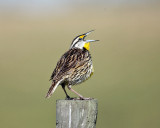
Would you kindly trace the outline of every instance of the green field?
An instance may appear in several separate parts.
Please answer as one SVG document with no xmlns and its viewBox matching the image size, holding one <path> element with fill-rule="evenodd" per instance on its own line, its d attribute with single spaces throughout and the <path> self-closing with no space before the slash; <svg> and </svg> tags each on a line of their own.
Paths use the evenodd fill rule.
<svg viewBox="0 0 160 128">
<path fill-rule="evenodd" d="M 80 85 L 72 87 L 86 97 L 93 97 L 98 99 L 99 105 L 97 128 L 160 128 L 160 39 L 160 11 L 159 4 L 143 5 L 122 5 L 112 7 L 98 6 L 99 7 L 92 6 L 80 8 L 73 7 L 71 11 L 64 13 L 57 14 L 53 12 L 47 15 L 43 15 L 31 16 L 23 14 L 23 12 L 5 12 L 0 14 L 0 90 L 0 128 L 54 128 L 56 120 L 56 99 L 65 99 L 65 95 L 60 86 L 50 99 L 44 99 L 50 85 L 49 78 L 58 60 L 63 53 L 68 50 L 72 40 L 75 36 L 94 29 L 96 30 L 86 38 L 89 39 L 97 39 L 101 41 L 91 44 L 91 51 L 95 72 L 92 78 Z M 75 95 L 67 90 L 71 96 Z"/>
</svg>

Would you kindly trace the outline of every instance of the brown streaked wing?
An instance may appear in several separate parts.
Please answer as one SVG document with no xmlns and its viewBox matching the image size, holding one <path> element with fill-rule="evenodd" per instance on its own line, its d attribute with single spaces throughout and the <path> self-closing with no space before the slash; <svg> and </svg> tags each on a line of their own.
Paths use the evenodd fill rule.
<svg viewBox="0 0 160 128">
<path fill-rule="evenodd" d="M 54 71 L 51 76 L 51 80 L 52 79 L 56 76 L 59 77 L 57 76 L 61 76 L 70 71 L 73 71 L 74 68 L 77 67 L 81 66 L 84 62 L 83 57 L 84 57 L 83 53 L 84 54 L 81 49 L 75 48 L 73 49 L 71 49 L 64 54 L 61 58 L 57 64 L 57 65 Z"/>
<path fill-rule="evenodd" d="M 65 62 L 65 58 L 62 56 L 61 58 L 57 63 L 56 67 L 53 72 L 50 78 L 51 81 L 59 72 L 63 66 Z"/>
</svg>

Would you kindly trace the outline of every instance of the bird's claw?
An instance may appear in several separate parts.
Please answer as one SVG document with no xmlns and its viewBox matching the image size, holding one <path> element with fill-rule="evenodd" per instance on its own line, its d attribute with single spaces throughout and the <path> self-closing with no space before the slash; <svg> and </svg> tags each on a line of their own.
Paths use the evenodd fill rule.
<svg viewBox="0 0 160 128">
<path fill-rule="evenodd" d="M 91 98 L 89 97 L 90 98 L 82 97 L 77 98 L 77 97 L 72 98 L 68 96 L 64 99 L 67 100 L 91 100 L 95 98 Z"/>
<path fill-rule="evenodd" d="M 66 96 L 65 100 L 73 100 L 74 98 L 69 97 L 71 96 Z"/>
<path fill-rule="evenodd" d="M 94 98 L 87 97 L 89 98 L 84 97 L 80 97 L 80 100 L 92 100 Z"/>
<path fill-rule="evenodd" d="M 89 100 L 94 99 L 89 97 L 89 98 L 84 97 L 80 97 L 75 99 L 76 100 Z"/>
</svg>

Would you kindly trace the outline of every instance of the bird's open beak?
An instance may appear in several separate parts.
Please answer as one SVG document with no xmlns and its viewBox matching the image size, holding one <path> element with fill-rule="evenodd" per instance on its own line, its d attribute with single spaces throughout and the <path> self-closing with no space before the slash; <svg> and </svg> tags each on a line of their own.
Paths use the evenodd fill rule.
<svg viewBox="0 0 160 128">
<path fill-rule="evenodd" d="M 94 31 L 95 30 L 92 30 L 88 32 L 81 35 L 80 38 L 82 38 L 84 40 L 86 36 L 90 34 L 90 33 Z M 100 40 L 86 40 L 86 42 L 95 42 Z"/>
<path fill-rule="evenodd" d="M 93 31 L 95 30 L 92 30 L 84 34 L 85 35 L 83 39 L 84 41 L 84 38 L 88 35 Z M 86 40 L 86 44 L 88 42 L 95 42 L 100 40 Z"/>
</svg>

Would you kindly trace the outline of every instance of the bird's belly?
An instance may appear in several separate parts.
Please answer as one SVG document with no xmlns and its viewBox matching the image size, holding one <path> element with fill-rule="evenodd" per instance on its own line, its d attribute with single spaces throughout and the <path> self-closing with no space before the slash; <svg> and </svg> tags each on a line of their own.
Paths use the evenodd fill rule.
<svg viewBox="0 0 160 128">
<path fill-rule="evenodd" d="M 93 74 L 94 70 L 93 71 L 93 67 L 91 64 L 90 66 L 87 71 L 86 69 L 85 71 L 85 69 L 76 74 L 70 81 L 71 86 L 72 85 L 79 84 L 90 78 Z"/>
</svg>

